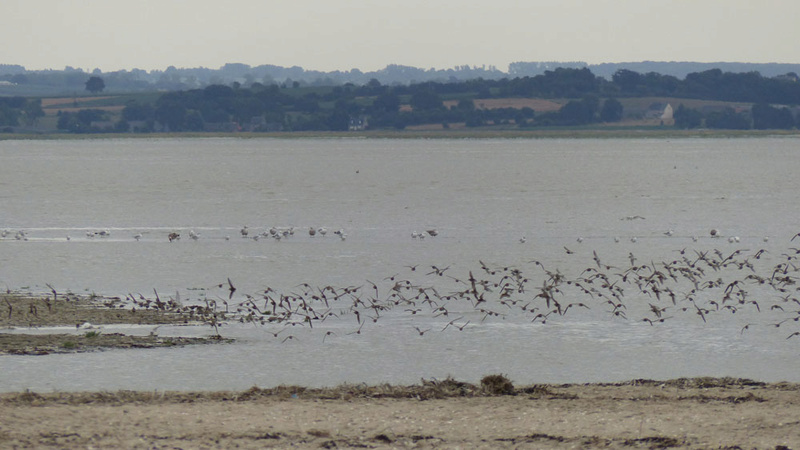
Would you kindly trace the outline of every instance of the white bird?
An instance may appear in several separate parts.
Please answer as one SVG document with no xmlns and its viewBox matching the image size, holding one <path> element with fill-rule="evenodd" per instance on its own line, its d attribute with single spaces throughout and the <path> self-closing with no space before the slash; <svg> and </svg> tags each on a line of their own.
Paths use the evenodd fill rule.
<svg viewBox="0 0 800 450">
<path fill-rule="evenodd" d="M 138 233 L 133 236 L 133 238 L 137 241 L 138 241 L 143 237 L 142 233 Z"/>
<path fill-rule="evenodd" d="M 576 241 L 579 243 L 582 243 L 584 239 L 582 238 L 584 237 L 578 237 Z"/>
<path fill-rule="evenodd" d="M 663 234 L 667 236 L 672 236 L 674 233 L 675 232 L 671 229 L 670 229 Z"/>
<path fill-rule="evenodd" d="M 317 229 L 318 233 L 322 235 L 323 237 L 327 234 L 328 230 L 326 228 L 322 227 L 321 227 Z"/>
<path fill-rule="evenodd" d="M 635 237 L 633 237 L 629 240 L 633 243 L 636 243 L 638 240 L 638 238 L 634 236 Z"/>
<path fill-rule="evenodd" d="M 199 234 L 197 234 L 194 230 L 190 230 L 189 233 L 190 238 L 194 240 L 198 240 L 199 238 Z"/>
<path fill-rule="evenodd" d="M 614 238 L 614 242 L 617 243 L 621 242 L 620 241 L 620 238 L 615 236 Z"/>
<path fill-rule="evenodd" d="M 519 242 L 525 244 L 527 240 L 525 236 L 524 236 L 519 239 Z"/>
</svg>

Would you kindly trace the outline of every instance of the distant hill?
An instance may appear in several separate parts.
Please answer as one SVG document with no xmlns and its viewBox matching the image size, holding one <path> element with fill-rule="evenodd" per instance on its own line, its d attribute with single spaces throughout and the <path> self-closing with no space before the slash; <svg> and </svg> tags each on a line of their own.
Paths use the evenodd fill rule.
<svg viewBox="0 0 800 450">
<path fill-rule="evenodd" d="M 671 75 L 683 79 L 690 73 L 702 72 L 712 69 L 719 69 L 725 72 L 739 73 L 758 72 L 765 77 L 773 77 L 790 73 L 800 73 L 800 64 L 772 63 L 749 63 L 727 62 L 706 63 L 690 62 L 659 62 L 646 61 L 642 62 L 610 63 L 587 65 L 595 75 L 609 79 L 618 69 L 626 69 L 644 74 L 654 72 L 663 75 Z"/>
</svg>

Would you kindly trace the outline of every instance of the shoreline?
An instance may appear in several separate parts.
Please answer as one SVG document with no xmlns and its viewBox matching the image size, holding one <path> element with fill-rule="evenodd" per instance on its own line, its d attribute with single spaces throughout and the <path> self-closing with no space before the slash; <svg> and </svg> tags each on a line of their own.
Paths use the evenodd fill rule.
<svg viewBox="0 0 800 450">
<path fill-rule="evenodd" d="M 219 132 L 143 133 L 103 133 L 71 134 L 64 133 L 16 134 L 0 134 L 0 141 L 13 140 L 82 140 L 105 139 L 153 139 L 186 138 L 198 139 L 209 138 L 262 139 L 667 139 L 690 138 L 753 138 L 776 137 L 800 137 L 800 130 L 740 130 L 696 129 L 686 130 L 656 127 L 592 127 L 594 128 L 540 129 L 425 130 L 383 130 L 336 132 L 247 132 L 225 133 Z"/>
</svg>

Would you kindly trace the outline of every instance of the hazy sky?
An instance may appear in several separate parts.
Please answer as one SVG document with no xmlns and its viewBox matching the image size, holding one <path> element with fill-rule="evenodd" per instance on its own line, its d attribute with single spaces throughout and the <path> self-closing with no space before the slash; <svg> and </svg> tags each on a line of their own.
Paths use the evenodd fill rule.
<svg viewBox="0 0 800 450">
<path fill-rule="evenodd" d="M 515 61 L 583 61 L 591 63 L 636 61 L 763 62 L 800 63 L 800 0 L 337 0 L 238 0 L 3 0 L 0 9 L 0 64 L 18 64 L 30 69 L 63 69 L 66 65 L 87 70 L 164 69 L 169 66 L 218 68 L 228 62 L 293 66 L 325 71 L 358 69 L 369 72 L 393 64 L 442 69 L 460 65 L 494 65 L 504 71 Z"/>
</svg>

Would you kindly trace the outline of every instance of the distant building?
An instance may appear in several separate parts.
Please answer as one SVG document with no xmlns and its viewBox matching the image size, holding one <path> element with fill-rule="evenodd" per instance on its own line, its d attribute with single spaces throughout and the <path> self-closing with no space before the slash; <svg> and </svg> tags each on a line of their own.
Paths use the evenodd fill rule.
<svg viewBox="0 0 800 450">
<path fill-rule="evenodd" d="M 663 111 L 663 112 L 660 118 L 663 120 L 672 120 L 673 118 L 673 109 L 670 104 L 667 104 Z"/>
<path fill-rule="evenodd" d="M 660 117 L 662 125 L 674 125 L 673 109 L 669 103 L 668 103 L 664 109 Z"/>
<path fill-rule="evenodd" d="M 365 130 L 368 125 L 366 117 L 361 116 L 359 117 L 351 117 L 349 122 L 348 131 L 361 131 Z"/>
</svg>

